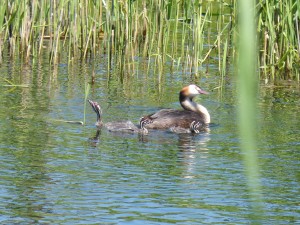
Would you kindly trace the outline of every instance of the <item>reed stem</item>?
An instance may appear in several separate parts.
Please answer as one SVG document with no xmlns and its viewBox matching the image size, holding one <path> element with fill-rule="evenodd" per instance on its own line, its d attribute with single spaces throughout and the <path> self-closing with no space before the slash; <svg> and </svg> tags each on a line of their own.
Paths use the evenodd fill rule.
<svg viewBox="0 0 300 225">
<path fill-rule="evenodd" d="M 239 123 L 239 128 L 241 147 L 244 157 L 245 173 L 247 177 L 250 195 L 250 202 L 252 206 L 252 216 L 258 221 L 262 213 L 262 202 L 259 171 L 258 164 L 256 132 L 257 128 L 257 104 L 256 100 L 257 96 L 257 84 L 256 68 L 257 70 L 256 61 L 256 42 L 255 21 L 254 17 L 255 13 L 255 0 L 250 0 L 248 1 L 241 1 L 238 3 L 239 11 L 239 26 L 238 59 L 238 101 L 239 105 L 238 109 Z"/>
</svg>

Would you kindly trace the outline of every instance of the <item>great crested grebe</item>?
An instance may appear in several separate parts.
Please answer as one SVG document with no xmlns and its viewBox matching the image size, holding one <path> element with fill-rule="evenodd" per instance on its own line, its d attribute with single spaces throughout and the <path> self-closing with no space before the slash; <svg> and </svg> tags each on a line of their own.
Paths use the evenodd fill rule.
<svg viewBox="0 0 300 225">
<path fill-rule="evenodd" d="M 185 87 L 180 91 L 179 96 L 179 100 L 183 110 L 169 109 L 163 109 L 153 114 L 148 115 L 141 118 L 141 122 L 146 129 L 169 129 L 174 132 L 181 133 L 198 133 L 202 130 L 205 130 L 210 122 L 210 115 L 205 107 L 193 101 L 194 97 L 201 94 L 208 94 L 208 93 L 195 84 L 192 84 Z"/>
<path fill-rule="evenodd" d="M 139 128 L 130 121 L 123 121 L 113 122 L 103 123 L 102 120 L 102 111 L 100 105 L 96 102 L 89 100 L 88 101 L 97 115 L 97 120 L 95 125 L 99 128 L 106 127 L 107 129 L 108 130 L 112 132 L 116 132 L 135 133 L 146 134 L 149 132 L 148 131 L 144 126 L 144 125 L 149 122 L 145 120 L 144 121 L 140 121 L 140 128 Z"/>
</svg>

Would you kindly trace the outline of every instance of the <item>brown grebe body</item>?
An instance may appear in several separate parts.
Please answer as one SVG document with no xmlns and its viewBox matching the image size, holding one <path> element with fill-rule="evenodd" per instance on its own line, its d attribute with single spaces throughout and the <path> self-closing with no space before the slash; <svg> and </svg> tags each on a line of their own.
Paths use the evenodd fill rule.
<svg viewBox="0 0 300 225">
<path fill-rule="evenodd" d="M 185 87 L 180 91 L 179 96 L 179 100 L 183 110 L 169 109 L 163 109 L 155 113 L 142 117 L 141 121 L 144 122 L 145 128 L 150 129 L 168 129 L 182 131 L 199 133 L 198 132 L 203 129 L 206 129 L 210 121 L 210 115 L 205 107 L 193 101 L 194 97 L 201 94 L 209 94 L 196 85 L 192 84 Z"/>
</svg>

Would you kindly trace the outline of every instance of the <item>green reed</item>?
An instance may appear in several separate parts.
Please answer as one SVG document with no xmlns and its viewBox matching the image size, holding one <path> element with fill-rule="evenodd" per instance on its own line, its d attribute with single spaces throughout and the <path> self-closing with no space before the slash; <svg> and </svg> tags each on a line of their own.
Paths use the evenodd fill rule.
<svg viewBox="0 0 300 225">
<path fill-rule="evenodd" d="M 257 42 L 255 28 L 255 7 L 254 0 L 248 1 L 241 1 L 238 3 L 239 13 L 238 12 L 239 18 L 238 29 L 239 33 L 238 46 L 238 69 L 237 73 L 238 81 L 238 104 L 239 128 L 241 147 L 244 158 L 245 175 L 246 174 L 248 182 L 249 194 L 250 192 L 249 198 L 252 208 L 252 212 L 251 219 L 259 224 L 259 220 L 262 213 L 262 202 L 258 162 L 256 139 L 257 127 L 257 92 L 258 80 L 256 74 L 257 66 L 256 61 Z"/>
<path fill-rule="evenodd" d="M 4 43 L 8 42 L 11 55 L 18 53 L 28 61 L 32 57 L 38 57 L 44 51 L 49 52 L 49 60 L 53 63 L 59 63 L 61 52 L 67 50 L 70 62 L 75 58 L 95 57 L 101 54 L 107 54 L 109 71 L 112 66 L 117 67 L 119 71 L 124 71 L 134 66 L 134 57 L 139 56 L 154 60 L 160 75 L 167 59 L 178 63 L 186 61 L 180 59 L 188 58 L 188 63 L 185 63 L 185 67 L 194 67 L 195 72 L 201 64 L 203 27 L 205 23 L 202 17 L 202 6 L 198 3 L 165 1 L 161 0 L 141 1 L 81 1 L 77 2 L 68 0 L 38 1 L 5 0 L 0 12 L 0 46 L 1 54 L 4 50 Z M 182 38 L 182 42 L 177 44 L 178 32 Z"/>
<path fill-rule="evenodd" d="M 234 56 L 235 48 L 227 34 L 231 35 L 235 32 L 236 16 L 235 1 L 231 0 L 215 2 L 197 1 L 132 0 L 90 1 L 84 0 L 76 1 L 66 0 L 58 1 L 34 0 L 30 1 L 14 0 L 4 0 L 0 12 L 0 56 L 8 45 L 11 56 L 17 53 L 27 61 L 32 57 L 38 57 L 46 50 L 49 54 L 50 63 L 59 63 L 62 51 L 67 51 L 70 64 L 75 59 L 82 59 L 98 57 L 106 54 L 108 71 L 116 70 L 121 78 L 126 75 L 133 74 L 138 65 L 137 56 L 148 61 L 148 68 L 152 68 L 153 72 L 161 76 L 167 62 L 171 64 L 171 69 L 180 70 L 198 75 L 201 71 L 202 64 L 208 63 L 214 54 L 219 57 L 219 70 L 221 75 L 222 67 L 223 47 L 227 39 L 228 49 L 234 48 L 229 54 Z M 260 39 L 259 64 L 265 79 L 275 78 L 281 76 L 288 79 L 299 79 L 299 1 L 293 0 L 286 1 L 262 0 L 257 3 L 257 30 Z"/>
<path fill-rule="evenodd" d="M 85 126 L 86 122 L 86 108 L 87 102 L 88 98 L 87 100 L 90 90 L 90 85 L 89 83 L 85 83 L 85 89 L 84 94 L 85 92 L 84 101 L 84 116 L 83 123 Z"/>
<path fill-rule="evenodd" d="M 267 83 L 270 78 L 274 80 L 277 77 L 287 79 L 297 79 L 299 82 L 300 60 L 300 35 L 299 30 L 300 26 L 299 22 L 300 16 L 300 4 L 298 0 L 281 1 L 270 0 L 266 1 L 262 1 L 258 2 L 257 7 L 258 22 L 257 26 L 261 41 L 260 52 L 260 58 L 259 62 L 263 72 L 263 77 Z"/>
</svg>

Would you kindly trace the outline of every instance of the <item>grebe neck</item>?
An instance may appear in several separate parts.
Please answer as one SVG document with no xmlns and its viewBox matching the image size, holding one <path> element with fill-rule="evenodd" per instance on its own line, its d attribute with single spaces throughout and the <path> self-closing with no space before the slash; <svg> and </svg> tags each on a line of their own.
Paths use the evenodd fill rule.
<svg viewBox="0 0 300 225">
<path fill-rule="evenodd" d="M 185 96 L 181 93 L 179 98 L 181 106 L 186 110 L 192 111 L 197 113 L 205 115 L 204 116 L 204 122 L 208 124 L 209 122 L 210 124 L 210 115 L 208 111 L 204 106 L 193 101 L 193 97 L 189 97 Z"/>
<path fill-rule="evenodd" d="M 102 127 L 103 125 L 103 123 L 101 119 L 100 118 L 98 119 L 97 117 L 97 120 L 95 124 L 97 127 Z"/>
<path fill-rule="evenodd" d="M 98 127 L 102 127 L 103 126 L 102 117 L 101 119 L 102 114 L 101 116 L 101 110 L 100 110 L 96 108 L 95 107 L 96 116 L 97 114 L 97 119 L 95 125 Z"/>
<path fill-rule="evenodd" d="M 204 122 L 207 124 L 211 123 L 210 122 L 210 115 L 207 109 L 203 105 L 195 103 L 197 106 L 198 112 L 201 112 L 204 116 Z"/>
</svg>

